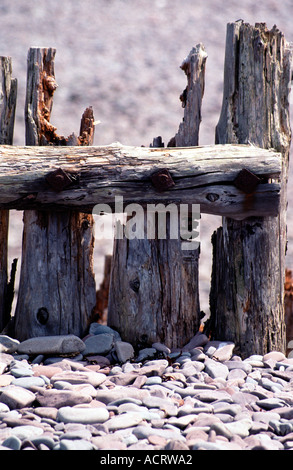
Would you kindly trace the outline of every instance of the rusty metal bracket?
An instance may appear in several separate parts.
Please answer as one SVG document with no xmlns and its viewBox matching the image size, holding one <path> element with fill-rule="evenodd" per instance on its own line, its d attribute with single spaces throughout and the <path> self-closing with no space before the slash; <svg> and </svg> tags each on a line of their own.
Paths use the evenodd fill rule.
<svg viewBox="0 0 293 470">
<path fill-rule="evenodd" d="M 58 168 L 58 169 L 50 173 L 46 178 L 47 183 L 49 184 L 51 188 L 57 192 L 60 192 L 70 185 L 72 183 L 72 179 L 69 175 L 69 174 L 65 172 L 62 168 Z"/>
<path fill-rule="evenodd" d="M 242 191 L 247 194 L 249 194 L 253 193 L 256 189 L 256 188 L 261 181 L 261 179 L 249 170 L 245 168 L 239 172 L 239 173 L 233 182 L 234 186 L 241 190 Z"/>
<path fill-rule="evenodd" d="M 154 172 L 151 176 L 151 180 L 154 187 L 160 192 L 170 189 L 171 187 L 175 186 L 175 182 L 174 182 L 170 173 L 167 169 L 161 169 L 161 170 Z"/>
</svg>

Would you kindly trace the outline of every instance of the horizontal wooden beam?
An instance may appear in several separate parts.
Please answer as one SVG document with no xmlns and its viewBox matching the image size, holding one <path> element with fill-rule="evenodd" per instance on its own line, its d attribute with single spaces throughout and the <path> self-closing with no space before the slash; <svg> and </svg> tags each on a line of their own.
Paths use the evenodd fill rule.
<svg viewBox="0 0 293 470">
<path fill-rule="evenodd" d="M 115 196 L 123 196 L 124 204 L 138 203 L 144 206 L 150 203 L 200 204 L 201 212 L 241 219 L 251 216 L 276 216 L 279 211 L 280 197 L 281 155 L 272 150 L 267 150 L 249 145 L 219 145 L 183 148 L 152 148 L 123 146 L 117 142 L 108 146 L 92 147 L 38 147 L 0 146 L 0 208 L 13 209 L 63 210 L 68 209 L 90 212 L 97 203 L 107 204 L 113 209 L 115 205 Z M 248 170 L 237 186 L 235 181 L 242 169 Z M 258 184 L 252 191 L 249 187 L 250 183 L 254 183 L 255 175 Z M 168 170 L 164 172 L 158 177 L 157 171 Z"/>
</svg>

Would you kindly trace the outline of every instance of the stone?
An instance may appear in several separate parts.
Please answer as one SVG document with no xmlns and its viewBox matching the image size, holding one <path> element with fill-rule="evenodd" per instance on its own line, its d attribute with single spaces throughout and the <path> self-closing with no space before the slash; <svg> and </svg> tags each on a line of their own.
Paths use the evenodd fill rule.
<svg viewBox="0 0 293 470">
<path fill-rule="evenodd" d="M 6 404 L 11 410 L 23 408 L 30 406 L 35 400 L 35 394 L 30 391 L 25 389 L 26 388 L 10 385 L 4 389 L 0 390 L 0 402 Z"/>
<path fill-rule="evenodd" d="M 12 435 L 17 437 L 18 438 L 22 441 L 26 440 L 30 440 L 43 434 L 43 430 L 42 428 L 31 425 L 25 425 L 21 426 L 17 426 L 12 429 L 11 432 Z"/>
<path fill-rule="evenodd" d="M 229 360 L 230 361 L 225 361 L 224 364 L 228 367 L 229 371 L 233 370 L 234 369 L 240 369 L 244 371 L 248 374 L 251 372 L 252 372 L 252 365 L 248 362 L 243 361 Z"/>
<path fill-rule="evenodd" d="M 50 419 L 56 421 L 57 417 L 57 412 L 58 412 L 57 408 L 53 407 L 50 407 L 46 405 L 46 406 L 39 407 L 34 410 L 34 413 L 38 416 L 42 418 L 45 418 Z"/>
<path fill-rule="evenodd" d="M 109 419 L 105 424 L 106 425 L 109 432 L 115 431 L 119 429 L 123 429 L 138 425 L 140 423 L 143 421 L 143 417 L 140 413 L 136 412 L 127 412 L 129 413 L 124 413 L 118 416 L 115 416 Z"/>
<path fill-rule="evenodd" d="M 61 440 L 59 445 L 58 450 L 75 450 L 79 451 L 94 450 L 95 448 L 94 444 L 88 441 L 81 439 L 72 440 L 68 439 L 64 439 L 62 440 Z"/>
<path fill-rule="evenodd" d="M 198 419 L 198 415 L 196 414 L 192 414 L 192 413 L 187 415 L 179 417 L 170 417 L 172 418 L 168 419 L 168 423 L 181 429 L 185 429 L 188 425 L 192 424 L 194 421 Z"/>
<path fill-rule="evenodd" d="M 235 349 L 235 344 L 231 342 L 226 342 L 228 343 L 219 343 L 221 344 L 217 347 L 215 352 L 213 353 L 212 358 L 217 360 L 221 362 L 226 361 L 231 359 L 233 353 L 234 347 Z"/>
<path fill-rule="evenodd" d="M 41 446 L 44 445 L 50 450 L 54 450 L 53 449 L 56 444 L 56 443 L 53 438 L 49 437 L 51 436 L 45 435 L 43 433 L 43 435 L 36 437 L 31 438 L 31 441 L 33 445 L 34 445 L 42 451 Z"/>
<path fill-rule="evenodd" d="M 3 387 L 10 385 L 13 380 L 14 380 L 14 376 L 10 375 L 3 375 L 1 376 L 0 377 L 0 388 Z"/>
<path fill-rule="evenodd" d="M 91 408 L 80 408 L 72 407 L 66 406 L 68 407 L 63 407 L 58 410 L 57 416 L 57 420 L 66 423 L 73 423 L 90 424 L 103 423 L 109 419 L 109 413 L 107 409 L 103 407 Z"/>
<path fill-rule="evenodd" d="M 8 406 L 4 403 L 0 403 L 0 414 L 3 413 L 9 412 L 10 410 Z"/>
<path fill-rule="evenodd" d="M 208 337 L 205 334 L 201 333 L 197 333 L 182 349 L 182 351 L 188 351 L 192 350 L 197 347 L 201 346 L 205 346 L 209 341 Z"/>
<path fill-rule="evenodd" d="M 273 360 L 277 362 L 282 361 L 286 359 L 286 357 L 282 352 L 276 351 L 271 351 L 263 356 L 263 362 L 267 361 L 272 359 Z"/>
<path fill-rule="evenodd" d="M 169 355 L 171 353 L 171 349 L 169 348 L 165 345 L 161 343 L 157 342 L 152 344 L 152 348 L 155 348 L 157 351 L 165 353 L 167 355 Z"/>
<path fill-rule="evenodd" d="M 2 444 L 3 446 L 8 448 L 12 450 L 20 450 L 21 446 L 21 440 L 16 436 L 10 436 L 2 442 Z"/>
<path fill-rule="evenodd" d="M 62 372 L 62 368 L 56 366 L 42 365 L 33 365 L 32 368 L 33 374 L 35 377 L 44 376 L 50 379 L 52 377 L 56 374 Z"/>
<path fill-rule="evenodd" d="M 130 343 L 121 341 L 116 341 L 115 344 L 115 350 L 119 362 L 124 363 L 128 361 L 134 357 L 134 349 L 132 345 Z"/>
<path fill-rule="evenodd" d="M 281 399 L 272 397 L 273 398 L 269 398 L 256 401 L 256 404 L 261 408 L 265 410 L 270 410 L 284 406 L 286 406 L 286 403 L 282 400 Z M 0 398 L 1 400 L 1 396 Z"/>
<path fill-rule="evenodd" d="M 147 439 L 148 441 L 148 436 L 153 435 L 159 436 L 164 438 L 168 440 L 177 440 L 185 442 L 186 441 L 185 437 L 181 434 L 179 428 L 175 428 L 169 429 L 166 428 L 162 429 L 156 429 L 151 426 L 139 425 L 138 425 L 132 431 L 135 436 L 139 439 Z"/>
<path fill-rule="evenodd" d="M 228 367 L 225 365 L 212 359 L 206 359 L 205 364 L 204 362 L 205 368 L 205 372 L 209 374 L 209 376 L 213 378 L 217 378 L 221 377 L 221 378 L 225 379 L 228 377 L 229 371 Z"/>
<path fill-rule="evenodd" d="M 156 355 L 157 351 L 155 348 L 145 348 L 141 350 L 140 350 L 138 355 L 136 359 L 136 362 L 142 362 L 149 358 L 153 358 Z"/>
<path fill-rule="evenodd" d="M 51 379 L 51 383 L 53 386 L 55 382 L 59 381 L 63 381 L 68 382 L 71 384 L 90 384 L 94 387 L 97 387 L 103 383 L 107 378 L 105 374 L 97 372 L 75 371 L 76 372 L 70 371 L 64 371 L 54 375 Z"/>
<path fill-rule="evenodd" d="M 239 420 L 229 423 L 225 423 L 225 426 L 227 430 L 232 434 L 230 435 L 237 435 L 241 437 L 242 438 L 249 436 L 249 431 L 252 425 L 252 423 L 251 419 L 246 418 L 248 419 L 243 419 Z"/>
<path fill-rule="evenodd" d="M 22 387 L 29 390 L 34 391 L 36 387 L 44 387 L 45 385 L 45 381 L 40 377 L 20 377 L 22 378 L 17 378 L 12 381 L 11 384 L 17 386 Z"/>
<path fill-rule="evenodd" d="M 22 354 L 23 353 L 28 355 L 33 356 L 40 354 L 49 355 L 59 355 L 70 354 L 75 355 L 80 353 L 84 351 L 85 347 L 84 343 L 81 339 L 74 335 L 61 335 L 59 336 L 49 336 L 35 337 L 28 339 L 24 341 L 19 344 L 17 349 L 18 353 Z"/>
<path fill-rule="evenodd" d="M 100 355 L 92 355 L 87 358 L 89 364 L 86 366 L 89 367 L 89 365 L 99 365 L 101 368 L 110 366 L 111 362 L 110 361 L 107 357 Z"/>
<path fill-rule="evenodd" d="M 120 335 L 117 331 L 106 325 L 104 325 L 97 323 L 92 323 L 90 326 L 89 331 L 89 335 L 97 335 L 106 333 L 114 336 L 115 341 L 121 341 L 121 339 Z"/>
<path fill-rule="evenodd" d="M 114 345 L 114 335 L 107 333 L 102 333 L 100 334 L 91 336 L 85 339 L 84 342 L 85 348 L 83 352 L 83 356 L 100 355 L 105 355 L 110 352 Z"/>
<path fill-rule="evenodd" d="M 228 403 L 232 403 L 233 401 L 231 395 L 227 392 L 223 390 L 194 390 L 194 394 L 193 396 L 199 400 L 206 403 L 211 403 L 218 400 L 227 402 Z"/>
<path fill-rule="evenodd" d="M 8 336 L 4 335 L 0 335 L 0 354 L 3 353 L 13 353 L 17 351 L 18 346 L 20 343 L 18 340 L 11 338 Z"/>
<path fill-rule="evenodd" d="M 42 406 L 50 407 L 59 408 L 67 406 L 72 406 L 84 403 L 89 403 L 92 401 L 92 397 L 86 394 L 68 390 L 45 389 L 40 391 L 36 394 L 36 401 Z"/>
</svg>

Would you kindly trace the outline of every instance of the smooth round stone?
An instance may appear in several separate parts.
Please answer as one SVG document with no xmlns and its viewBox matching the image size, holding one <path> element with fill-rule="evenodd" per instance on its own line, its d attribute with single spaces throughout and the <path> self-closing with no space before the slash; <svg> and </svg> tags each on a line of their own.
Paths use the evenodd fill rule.
<svg viewBox="0 0 293 470">
<path fill-rule="evenodd" d="M 21 446 L 21 440 L 16 436 L 10 436 L 2 442 L 2 445 L 5 447 L 7 447 L 12 450 L 20 450 Z"/>
<path fill-rule="evenodd" d="M 0 387 L 5 387 L 11 384 L 11 383 L 14 379 L 14 376 L 13 376 L 9 374 L 10 375 L 3 375 L 1 376 L 0 374 Z"/>
<path fill-rule="evenodd" d="M 16 367 L 12 369 L 11 369 L 10 373 L 16 378 L 30 377 L 33 376 L 33 370 L 25 367 Z"/>
<path fill-rule="evenodd" d="M 18 345 L 21 343 L 17 340 L 9 337 L 10 336 L 4 335 L 0 335 L 0 354 L 3 353 L 14 353 L 16 350 L 17 352 Z"/>
<path fill-rule="evenodd" d="M 51 383 L 53 384 L 58 381 L 64 381 L 74 385 L 75 384 L 90 384 L 94 387 L 98 387 L 100 385 L 105 381 L 107 377 L 105 374 L 97 372 L 74 371 L 64 371 L 54 375 L 51 379 Z"/>
<path fill-rule="evenodd" d="M 143 420 L 143 416 L 139 413 L 135 412 L 127 412 L 129 413 L 124 413 L 118 416 L 114 416 L 114 417 L 110 419 L 105 423 L 107 427 L 108 431 L 115 431 L 119 429 L 123 429 L 138 425 Z"/>
<path fill-rule="evenodd" d="M 269 360 L 271 359 L 277 362 L 281 361 L 285 359 L 286 359 L 286 357 L 282 352 L 276 351 L 271 351 L 263 356 L 263 360 L 264 362 Z"/>
<path fill-rule="evenodd" d="M 215 361 L 211 359 L 207 359 L 204 364 L 205 366 L 205 372 L 209 374 L 210 377 L 215 378 L 220 378 L 218 377 L 225 379 L 228 377 L 229 371 L 228 367 L 225 365 L 221 363 Z"/>
<path fill-rule="evenodd" d="M 114 336 L 113 334 L 105 333 L 100 333 L 102 334 L 94 335 L 89 337 L 84 340 L 85 348 L 83 352 L 84 357 L 85 356 L 96 355 L 105 355 L 109 353 L 113 347 L 114 345 Z"/>
<path fill-rule="evenodd" d="M 0 413 L 5 413 L 10 411 L 9 407 L 5 404 L 4 403 L 0 403 Z"/>
<path fill-rule="evenodd" d="M 62 369 L 59 367 L 58 366 L 34 365 L 32 368 L 34 376 L 37 377 L 42 375 L 45 376 L 50 379 L 52 377 L 56 374 L 62 372 Z"/>
<path fill-rule="evenodd" d="M 165 345 L 161 343 L 157 342 L 152 344 L 152 348 L 155 348 L 157 351 L 162 352 L 168 354 L 172 353 L 171 352 L 171 350 Z"/>
<path fill-rule="evenodd" d="M 276 408 L 280 408 L 286 406 L 286 403 L 282 400 L 277 398 L 271 397 L 273 398 L 269 398 L 256 401 L 256 404 L 263 409 L 267 410 L 271 410 Z"/>
<path fill-rule="evenodd" d="M 39 445 L 44 445 L 51 450 L 53 449 L 56 444 L 56 443 L 53 438 L 50 437 L 45 435 L 40 435 L 42 436 L 36 437 L 31 439 L 31 442 L 37 447 L 41 446 Z"/>
<path fill-rule="evenodd" d="M 85 347 L 84 343 L 81 339 L 74 335 L 60 335 L 58 336 L 45 336 L 30 338 L 20 343 L 18 347 L 18 353 L 23 353 L 36 356 L 40 354 L 49 355 L 58 354 L 56 355 L 71 354 L 77 354 L 84 351 Z"/>
<path fill-rule="evenodd" d="M 150 385 L 161 384 L 162 382 L 162 378 L 158 376 L 153 376 L 155 377 L 148 377 L 146 380 L 145 385 Z"/>
<path fill-rule="evenodd" d="M 81 439 L 72 440 L 68 439 L 63 439 L 62 441 L 61 439 L 59 446 L 59 450 L 78 450 L 82 451 L 87 450 L 91 450 L 95 449 L 95 447 L 91 442 Z"/>
<path fill-rule="evenodd" d="M 57 417 L 57 421 L 67 423 L 75 423 L 88 424 L 103 423 L 109 419 L 109 413 L 107 409 L 103 407 L 91 408 L 62 407 L 58 410 Z"/>
<path fill-rule="evenodd" d="M 76 392 L 71 390 L 44 389 L 39 391 L 36 395 L 36 399 L 41 406 L 43 406 L 59 408 L 67 406 L 72 406 L 80 404 L 87 404 L 92 401 L 92 397 L 85 393 Z"/>
<path fill-rule="evenodd" d="M 134 357 L 134 349 L 132 345 L 130 343 L 121 341 L 116 341 L 115 344 L 115 351 L 117 355 L 118 360 L 120 363 L 124 363 L 128 361 Z"/>
<path fill-rule="evenodd" d="M 3 392 L 0 395 L 0 401 L 8 406 L 11 410 L 15 409 L 19 409 L 30 406 L 35 400 L 35 394 L 25 388 L 11 385 L 1 391 Z"/>
<path fill-rule="evenodd" d="M 121 341 L 121 339 L 120 335 L 117 331 L 106 325 L 104 325 L 97 323 L 92 323 L 90 326 L 89 330 L 89 334 L 92 335 L 97 335 L 106 333 L 109 334 L 113 335 L 115 339 L 115 341 Z"/>
<path fill-rule="evenodd" d="M 136 362 L 141 362 L 149 358 L 153 358 L 156 355 L 157 351 L 155 348 L 145 348 L 141 350 L 140 350 L 137 359 L 136 357 Z"/>
<path fill-rule="evenodd" d="M 11 434 L 14 436 L 18 437 L 21 441 L 26 440 L 30 440 L 43 434 L 43 430 L 42 428 L 31 425 L 24 425 L 22 426 L 17 426 L 11 429 Z"/>
<path fill-rule="evenodd" d="M 29 390 L 34 389 L 34 387 L 41 387 L 45 386 L 45 382 L 42 378 L 38 377 L 20 377 L 22 378 L 17 378 L 13 380 L 11 384 L 14 385 L 21 387 L 22 387 Z"/>
</svg>

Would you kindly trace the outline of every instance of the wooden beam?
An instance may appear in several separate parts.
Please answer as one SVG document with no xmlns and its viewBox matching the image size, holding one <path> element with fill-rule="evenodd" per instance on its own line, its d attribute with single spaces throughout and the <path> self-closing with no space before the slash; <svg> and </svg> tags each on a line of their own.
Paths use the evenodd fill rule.
<svg viewBox="0 0 293 470">
<path fill-rule="evenodd" d="M 108 204 L 113 211 L 115 204 L 115 196 L 123 196 L 124 205 L 135 202 L 144 205 L 151 203 L 200 204 L 201 212 L 226 216 L 241 220 L 249 216 L 275 216 L 279 213 L 280 192 L 281 158 L 279 153 L 249 145 L 222 145 L 182 148 L 152 148 L 123 146 L 117 142 L 108 146 L 94 147 L 20 147 L 0 146 L 0 208 L 13 209 L 35 209 L 42 210 L 73 209 L 90 212 L 97 203 Z M 244 168 L 258 177 L 260 181 L 254 192 L 247 194 L 245 186 L 238 190 L 234 184 L 235 179 Z M 155 187 L 152 181 L 154 173 L 167 168 L 175 184 L 167 190 Z M 59 186 L 54 185 L 49 177 L 56 169 L 60 169 L 69 177 L 67 186 L 61 191 Z M 57 181 L 62 180 L 62 175 Z"/>
</svg>

